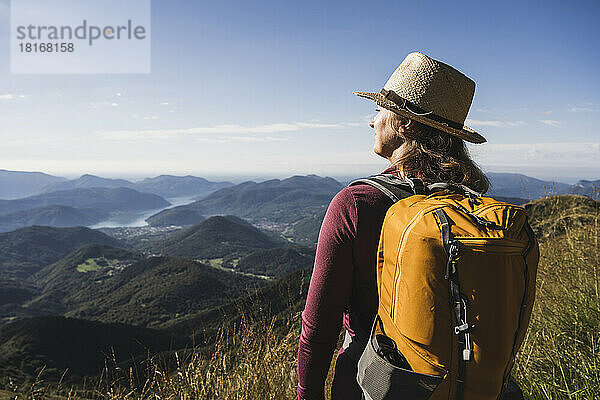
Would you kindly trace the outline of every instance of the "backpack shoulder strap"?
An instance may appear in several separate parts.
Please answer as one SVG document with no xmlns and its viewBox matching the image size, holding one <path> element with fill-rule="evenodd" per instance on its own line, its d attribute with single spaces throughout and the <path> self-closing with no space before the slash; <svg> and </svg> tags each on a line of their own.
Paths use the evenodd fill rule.
<svg viewBox="0 0 600 400">
<path fill-rule="evenodd" d="M 436 182 L 438 183 L 433 183 L 426 186 L 426 190 L 428 193 L 432 193 L 436 191 L 443 190 L 447 190 L 453 192 L 462 194 L 465 196 L 470 198 L 481 197 L 482 193 L 477 192 L 464 185 L 441 182 Z"/>
<path fill-rule="evenodd" d="M 389 174 L 381 174 L 379 175 L 375 175 L 367 178 L 363 178 L 352 181 L 348 186 L 353 186 L 359 184 L 367 184 L 376 188 L 390 198 L 394 203 L 413 194 L 413 191 L 410 184 L 395 175 Z"/>
</svg>

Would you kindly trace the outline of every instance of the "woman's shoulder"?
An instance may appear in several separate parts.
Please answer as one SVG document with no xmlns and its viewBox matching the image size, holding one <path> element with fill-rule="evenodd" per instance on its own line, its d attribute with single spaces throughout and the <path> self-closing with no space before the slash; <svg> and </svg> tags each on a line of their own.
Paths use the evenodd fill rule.
<svg viewBox="0 0 600 400">
<path fill-rule="evenodd" d="M 331 202 L 330 207 L 341 208 L 353 208 L 355 212 L 358 212 L 365 207 L 372 207 L 382 205 L 389 206 L 390 199 L 378 189 L 368 184 L 363 183 L 359 183 L 350 186 L 346 186 L 337 193 Z"/>
</svg>

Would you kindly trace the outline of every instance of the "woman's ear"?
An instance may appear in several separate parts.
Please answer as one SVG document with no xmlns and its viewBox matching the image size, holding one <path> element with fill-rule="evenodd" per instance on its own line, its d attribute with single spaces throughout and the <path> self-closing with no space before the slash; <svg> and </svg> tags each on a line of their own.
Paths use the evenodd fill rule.
<svg viewBox="0 0 600 400">
<path fill-rule="evenodd" d="M 412 125 L 412 120 L 408 118 L 404 117 L 401 117 L 401 123 L 398 127 L 399 133 L 401 133 L 401 134 L 407 131 Z"/>
</svg>

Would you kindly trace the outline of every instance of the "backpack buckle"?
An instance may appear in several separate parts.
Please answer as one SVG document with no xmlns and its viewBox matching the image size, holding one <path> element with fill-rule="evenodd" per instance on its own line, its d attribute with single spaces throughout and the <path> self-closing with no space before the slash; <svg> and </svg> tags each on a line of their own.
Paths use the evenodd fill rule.
<svg viewBox="0 0 600 400">
<path fill-rule="evenodd" d="M 454 330 L 457 335 L 461 333 L 462 332 L 466 331 L 470 328 L 469 327 L 468 323 L 463 323 L 463 324 L 456 326 L 455 326 Z"/>
<path fill-rule="evenodd" d="M 475 325 L 469 325 L 467 322 L 463 323 L 463 324 L 455 326 L 454 329 L 455 334 L 460 335 L 458 334 L 465 333 L 470 333 L 475 327 Z"/>
</svg>

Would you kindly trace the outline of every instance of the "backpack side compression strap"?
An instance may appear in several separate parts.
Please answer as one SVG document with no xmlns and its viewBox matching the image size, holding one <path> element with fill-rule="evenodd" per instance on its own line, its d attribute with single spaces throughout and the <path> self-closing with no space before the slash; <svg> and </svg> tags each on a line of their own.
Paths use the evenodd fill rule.
<svg viewBox="0 0 600 400">
<path fill-rule="evenodd" d="M 456 323 L 453 333 L 457 335 L 459 353 L 458 358 L 457 385 L 455 399 L 460 400 L 463 398 L 465 377 L 466 373 L 466 363 L 472 359 L 472 352 L 470 336 L 470 331 L 475 327 L 468 324 L 467 319 L 467 303 L 461 296 L 456 261 L 459 251 L 459 244 L 452 236 L 449 218 L 441 208 L 434 211 L 439 221 L 444 249 L 448 257 L 445 279 L 449 281 L 451 303 Z"/>
</svg>

